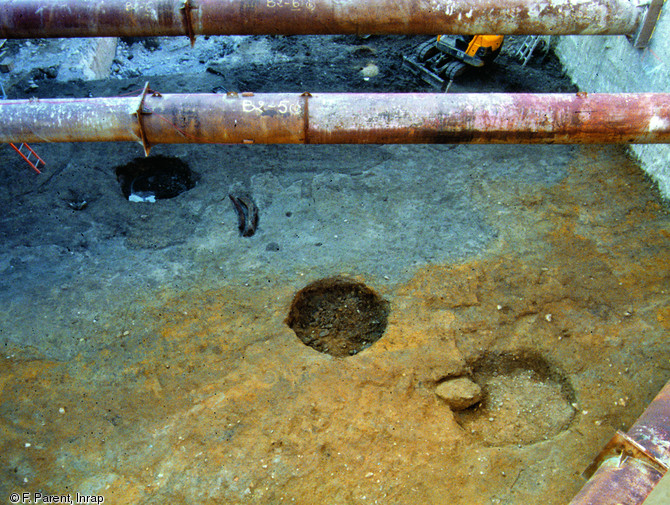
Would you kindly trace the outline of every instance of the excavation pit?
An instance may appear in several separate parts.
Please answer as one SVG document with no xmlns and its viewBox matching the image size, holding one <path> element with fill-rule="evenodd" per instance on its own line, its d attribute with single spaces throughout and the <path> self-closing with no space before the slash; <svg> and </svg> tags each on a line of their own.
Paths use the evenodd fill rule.
<svg viewBox="0 0 670 505">
<path fill-rule="evenodd" d="M 354 355 L 365 349 L 381 338 L 386 328 L 389 309 L 389 303 L 381 298 L 377 293 L 362 283 L 340 278 L 325 278 L 310 284 L 298 292 L 294 298 L 286 322 L 302 342 L 318 351 L 337 357 L 345 357 Z"/>
<path fill-rule="evenodd" d="M 482 402 L 471 408 L 458 413 L 458 421 L 464 429 L 489 446 L 502 446 L 512 444 L 526 445 L 549 439 L 557 435 L 569 427 L 575 415 L 575 393 L 566 377 L 554 366 L 535 353 L 508 354 L 491 353 L 481 357 L 472 365 L 475 380 L 483 390 L 484 398 Z"/>
<path fill-rule="evenodd" d="M 197 180 L 196 174 L 192 172 L 188 165 L 179 158 L 163 156 L 155 156 L 144 158 L 138 158 L 125 165 L 116 168 L 116 174 L 124 197 L 130 201 L 137 202 L 155 202 L 156 200 L 173 198 L 194 187 Z"/>
</svg>

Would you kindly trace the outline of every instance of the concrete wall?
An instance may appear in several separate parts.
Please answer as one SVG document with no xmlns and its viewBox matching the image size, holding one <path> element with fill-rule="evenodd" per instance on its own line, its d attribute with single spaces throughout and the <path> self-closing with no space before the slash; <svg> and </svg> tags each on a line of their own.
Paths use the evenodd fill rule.
<svg viewBox="0 0 670 505">
<path fill-rule="evenodd" d="M 648 48 L 640 50 L 633 47 L 625 36 L 575 36 L 559 37 L 556 52 L 576 85 L 582 90 L 588 92 L 670 92 L 670 3 L 666 2 Z M 644 170 L 657 182 L 664 197 L 670 200 L 670 145 L 633 145 L 632 150 L 639 160 Z"/>
<path fill-rule="evenodd" d="M 116 53 L 118 38 L 110 37 L 109 38 L 69 39 L 68 50 L 70 55 L 60 67 L 58 78 L 65 81 L 79 78 L 85 80 L 89 80 L 104 79 L 110 76 L 111 66 Z"/>
<path fill-rule="evenodd" d="M 118 38 L 55 38 L 53 39 L 36 39 L 23 41 L 20 47 L 9 56 L 4 52 L 0 52 L 0 71 L 9 74 L 5 79 L 5 86 L 17 82 L 30 74 L 34 74 L 35 69 L 39 69 L 60 81 L 65 82 L 76 80 L 87 80 L 104 79 L 110 76 L 112 63 L 115 56 Z M 39 84 L 48 86 L 48 79 Z M 3 69 L 2 65 L 9 65 L 10 69 Z M 12 70 L 10 74 L 4 70 Z"/>
</svg>

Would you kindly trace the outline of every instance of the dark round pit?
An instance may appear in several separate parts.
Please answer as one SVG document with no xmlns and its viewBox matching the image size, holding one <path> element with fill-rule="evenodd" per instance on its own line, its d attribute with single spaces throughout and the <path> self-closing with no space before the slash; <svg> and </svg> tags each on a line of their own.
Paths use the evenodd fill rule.
<svg viewBox="0 0 670 505">
<path fill-rule="evenodd" d="M 187 164 L 178 158 L 158 155 L 144 158 L 138 158 L 127 164 L 116 168 L 116 173 L 122 192 L 126 199 L 133 201 L 150 201 L 173 198 L 195 186 L 197 178 L 196 174 L 189 168 Z"/>
<path fill-rule="evenodd" d="M 294 297 L 286 322 L 302 342 L 318 351 L 338 357 L 344 357 L 356 354 L 381 338 L 386 328 L 390 304 L 363 283 L 341 278 L 327 278 L 315 282 L 300 290 Z"/>
</svg>

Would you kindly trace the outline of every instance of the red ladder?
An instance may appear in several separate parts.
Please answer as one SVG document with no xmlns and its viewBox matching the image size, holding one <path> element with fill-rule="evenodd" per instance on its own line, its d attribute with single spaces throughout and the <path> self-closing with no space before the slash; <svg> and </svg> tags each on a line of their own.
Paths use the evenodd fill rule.
<svg viewBox="0 0 670 505">
<path fill-rule="evenodd" d="M 38 167 L 40 164 L 45 167 L 45 163 L 27 143 L 21 143 L 17 149 L 16 145 L 14 143 L 10 143 L 10 145 L 29 165 L 36 173 L 41 174 L 41 172 Z M 6 100 L 7 98 L 4 88 L 0 82 L 0 100 Z M 24 147 L 26 148 L 27 152 L 22 152 Z M 31 160 L 31 156 L 34 156 L 35 161 Z M 0 43 L 0 47 L 3 45 Z"/>
<path fill-rule="evenodd" d="M 40 164 L 44 167 L 45 163 L 29 145 L 25 143 L 21 143 L 18 149 L 14 143 L 10 143 L 10 145 L 30 166 L 36 173 L 41 174 L 41 172 L 38 167 Z M 27 151 L 25 154 L 22 150 L 25 147 Z M 30 158 L 34 155 L 35 161 Z"/>
</svg>

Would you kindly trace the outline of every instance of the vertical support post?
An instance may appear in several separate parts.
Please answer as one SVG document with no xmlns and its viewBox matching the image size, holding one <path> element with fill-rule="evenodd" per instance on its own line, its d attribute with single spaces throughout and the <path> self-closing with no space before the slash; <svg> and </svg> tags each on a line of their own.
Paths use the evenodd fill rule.
<svg viewBox="0 0 670 505">
<path fill-rule="evenodd" d="M 665 0 L 647 0 L 646 10 L 641 20 L 638 24 L 638 28 L 635 34 L 629 37 L 634 47 L 639 49 L 647 47 L 655 29 L 658 20 L 660 16 L 661 10 Z"/>
</svg>

